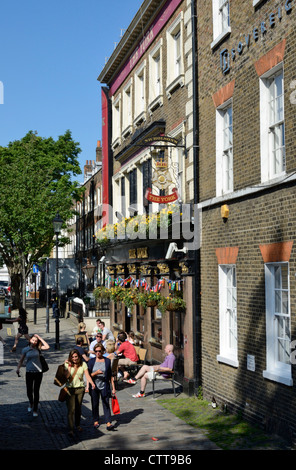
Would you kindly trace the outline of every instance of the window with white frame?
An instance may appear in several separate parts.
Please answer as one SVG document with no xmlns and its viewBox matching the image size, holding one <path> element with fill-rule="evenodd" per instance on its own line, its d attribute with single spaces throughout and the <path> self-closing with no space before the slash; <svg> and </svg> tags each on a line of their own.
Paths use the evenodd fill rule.
<svg viewBox="0 0 296 470">
<path fill-rule="evenodd" d="M 184 160 L 185 156 L 184 155 L 184 151 L 181 147 L 177 147 L 175 151 L 176 152 L 177 170 L 177 184 L 179 199 L 180 201 L 185 202 L 185 183 L 184 179 L 185 175 L 184 168 Z"/>
<path fill-rule="evenodd" d="M 121 209 L 121 213 L 124 218 L 126 215 L 126 198 L 125 181 L 126 180 L 125 176 L 122 176 L 120 180 L 120 193 Z"/>
<path fill-rule="evenodd" d="M 284 109 L 284 84 L 283 69 L 281 64 L 261 77 L 260 82 L 260 130 L 261 140 L 260 144 L 261 148 L 261 178 L 262 182 L 272 179 L 285 173 L 285 132 Z"/>
<path fill-rule="evenodd" d="M 233 124 L 232 101 L 230 100 L 221 107 L 217 108 L 216 115 L 216 194 L 219 196 L 233 191 Z"/>
<path fill-rule="evenodd" d="M 130 80 L 128 84 L 124 87 L 123 91 L 122 110 L 122 133 L 123 137 L 125 137 L 132 133 L 132 81 Z"/>
<path fill-rule="evenodd" d="M 133 167 L 129 173 L 128 175 L 129 181 L 129 207 L 130 215 L 135 215 L 135 212 L 137 212 L 138 206 L 137 208 L 138 200 L 138 192 L 137 188 L 138 180 L 138 172 L 137 167 Z"/>
<path fill-rule="evenodd" d="M 267 263 L 265 266 L 265 291 L 266 313 L 266 369 L 263 373 L 263 377 L 292 386 L 292 375 L 290 359 L 291 326 L 290 311 L 290 298 L 289 275 L 289 263 L 284 262 L 282 263 Z"/>
<path fill-rule="evenodd" d="M 112 144 L 113 148 L 120 144 L 121 142 L 121 97 L 120 95 L 113 101 L 112 112 Z"/>
<path fill-rule="evenodd" d="M 220 349 L 217 359 L 220 362 L 224 362 L 233 366 L 238 367 L 238 349 L 237 326 L 237 296 L 236 273 L 236 265 L 219 265 L 219 327 Z"/>
<path fill-rule="evenodd" d="M 101 203 L 101 187 L 98 187 L 96 192 L 97 194 L 97 205 L 100 205 Z"/>
<path fill-rule="evenodd" d="M 212 48 L 216 47 L 231 31 L 230 24 L 230 9 L 229 0 L 212 0 L 213 22 L 213 41 L 211 45 Z"/>
<path fill-rule="evenodd" d="M 138 69 L 135 73 L 134 94 L 135 99 L 134 100 L 134 124 L 137 125 L 146 120 L 146 60 Z"/>
<path fill-rule="evenodd" d="M 184 64 L 183 41 L 183 12 L 181 12 L 174 21 L 167 31 L 166 38 L 167 36 L 167 78 L 166 93 L 169 98 L 176 87 L 184 86 Z"/>
<path fill-rule="evenodd" d="M 150 53 L 149 58 L 149 100 L 148 108 L 151 113 L 156 107 L 163 105 L 162 75 L 162 40 L 160 40 Z"/>
</svg>

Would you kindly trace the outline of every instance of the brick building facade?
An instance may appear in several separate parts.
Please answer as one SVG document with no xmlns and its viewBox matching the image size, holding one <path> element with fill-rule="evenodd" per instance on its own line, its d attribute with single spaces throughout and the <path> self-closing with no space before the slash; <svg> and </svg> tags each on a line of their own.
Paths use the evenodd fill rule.
<svg viewBox="0 0 296 470">
<path fill-rule="evenodd" d="M 101 225 L 101 214 L 99 209 L 102 203 L 102 149 L 101 142 L 98 140 L 96 150 L 96 160 L 87 160 L 84 166 L 83 171 L 84 179 L 83 183 L 84 191 L 82 200 L 76 204 L 76 209 L 77 213 L 75 223 L 72 229 L 72 237 L 75 237 L 74 250 L 79 280 L 79 295 L 83 297 L 87 295 L 89 289 L 87 285 L 88 281 L 82 269 L 86 265 L 88 259 L 96 268 L 94 277 L 91 281 L 93 289 L 102 279 L 104 269 L 100 264 L 100 253 L 97 249 L 96 245 L 95 234 L 97 227 Z"/>
<path fill-rule="evenodd" d="M 295 137 L 295 76 L 296 8 L 292 1 L 263 1 L 257 0 L 239 1 L 197 0 L 197 7 L 199 177 L 199 199 L 202 212 L 202 244 L 200 252 L 202 335 L 202 381 L 204 396 L 208 398 L 215 397 L 218 403 L 226 403 L 229 408 L 240 410 L 249 418 L 271 430 L 293 436 L 295 432 L 295 365 L 293 359 L 293 342 L 295 338 L 295 208 L 295 170 L 296 166 Z"/>
<path fill-rule="evenodd" d="M 183 0 L 145 0 L 100 74 L 99 79 L 102 85 L 103 143 L 103 202 L 110 207 L 105 223 L 109 227 L 116 222 L 167 211 L 169 201 L 182 212 L 182 204 L 193 203 L 194 199 L 192 92 L 193 88 L 192 63 L 192 29 L 191 2 Z M 161 294 L 165 296 L 172 292 L 172 286 L 177 286 L 186 301 L 186 311 L 174 311 L 161 315 L 157 307 L 144 308 L 138 305 L 128 308 L 118 302 L 111 303 L 111 328 L 135 331 L 137 339 L 148 351 L 147 360 L 151 363 L 162 362 L 166 343 L 173 343 L 177 360 L 177 371 L 179 379 L 188 392 L 194 391 L 196 383 L 194 354 L 195 342 L 195 320 L 192 307 L 195 298 L 194 283 L 194 260 L 184 246 L 186 241 L 182 234 L 175 239 L 170 233 L 160 239 L 159 234 L 153 239 L 118 239 L 102 245 L 109 275 L 109 285 L 121 283 L 147 285 L 152 290 L 162 280 Z M 175 250 L 167 257 L 171 243 L 176 243 Z"/>
</svg>

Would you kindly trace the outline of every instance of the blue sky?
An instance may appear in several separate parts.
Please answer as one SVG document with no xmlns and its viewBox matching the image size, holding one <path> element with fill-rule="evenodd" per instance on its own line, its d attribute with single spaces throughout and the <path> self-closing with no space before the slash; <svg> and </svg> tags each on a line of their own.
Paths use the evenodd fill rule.
<svg viewBox="0 0 296 470">
<path fill-rule="evenodd" d="M 30 130 L 37 131 L 38 135 L 55 139 L 69 128 L 74 140 L 79 142 L 82 150 L 79 159 L 82 171 L 86 160 L 95 160 L 95 152 L 97 140 L 101 140 L 101 86 L 97 79 L 105 64 L 105 58 L 112 54 L 115 42 L 119 42 L 121 29 L 126 29 L 144 0 L 50 0 L 1 0 L 0 17 L 0 77 L 4 90 L 4 103 L 0 105 L 0 146 L 7 146 L 9 142 L 20 139 Z M 82 181 L 82 175 L 78 179 Z"/>
</svg>

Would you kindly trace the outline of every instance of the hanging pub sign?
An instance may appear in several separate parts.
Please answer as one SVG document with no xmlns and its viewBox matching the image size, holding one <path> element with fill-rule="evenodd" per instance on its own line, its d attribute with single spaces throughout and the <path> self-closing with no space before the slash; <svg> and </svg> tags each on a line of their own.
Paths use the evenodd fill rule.
<svg viewBox="0 0 296 470">
<path fill-rule="evenodd" d="M 174 184 L 173 178 L 167 162 L 163 158 L 159 158 L 159 160 L 155 162 L 155 168 L 153 171 L 151 182 L 153 186 L 157 188 L 161 191 L 163 191 L 167 189 Z M 145 197 L 148 201 L 155 202 L 161 204 L 168 204 L 176 201 L 179 197 L 178 193 L 177 188 L 173 188 L 171 194 L 165 195 L 159 195 L 153 194 L 151 187 L 146 189 Z M 163 135 L 161 136 L 147 138 L 143 141 L 147 144 L 153 144 L 157 141 L 172 144 L 175 146 L 178 144 L 178 141 L 172 137 Z"/>
</svg>

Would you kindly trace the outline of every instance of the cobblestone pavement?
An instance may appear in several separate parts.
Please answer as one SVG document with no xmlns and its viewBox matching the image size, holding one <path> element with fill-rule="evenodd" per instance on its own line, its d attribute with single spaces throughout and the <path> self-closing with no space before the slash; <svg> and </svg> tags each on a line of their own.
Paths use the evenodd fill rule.
<svg viewBox="0 0 296 470">
<path fill-rule="evenodd" d="M 33 417 L 27 410 L 28 404 L 25 383 L 25 366 L 21 371 L 21 377 L 17 376 L 16 369 L 22 348 L 28 344 L 24 338 L 20 339 L 16 353 L 10 353 L 14 338 L 16 323 L 11 325 L 4 324 L 0 334 L 6 342 L 4 349 L 4 360 L 0 367 L 0 450 L 91 450 L 120 451 L 120 455 L 124 455 L 121 451 L 153 451 L 153 455 L 168 451 L 188 454 L 197 450 L 219 450 L 217 446 L 206 438 L 204 434 L 188 425 L 159 405 L 152 395 L 151 385 L 147 385 L 145 399 L 133 399 L 132 394 L 138 391 L 138 387 L 125 384 L 118 384 L 117 395 L 121 410 L 120 415 L 111 417 L 116 429 L 111 432 L 106 430 L 105 424 L 101 424 L 99 431 L 95 430 L 92 425 L 90 396 L 86 394 L 83 401 L 82 414 L 82 432 L 76 432 L 74 438 L 69 438 L 67 432 L 66 404 L 57 400 L 59 389 L 52 383 L 58 365 L 66 359 L 70 350 L 74 345 L 75 324 L 71 319 L 61 318 L 60 323 L 60 350 L 55 349 L 55 320 L 50 318 L 49 333 L 46 333 L 46 309 L 37 307 L 37 320 L 35 325 L 33 315 L 33 306 L 28 301 L 29 323 L 29 334 L 37 333 L 49 343 L 51 349 L 44 354 L 51 369 L 43 375 L 40 396 L 40 407 L 38 417 Z M 172 394 L 171 386 L 158 382 L 156 397 Z M 17 316 L 17 312 L 13 312 L 12 317 Z"/>
</svg>

